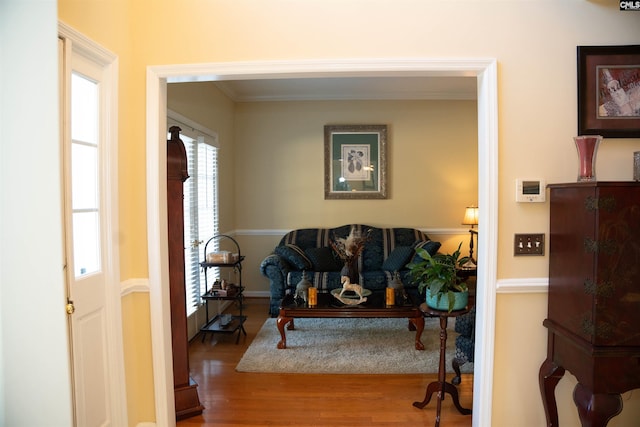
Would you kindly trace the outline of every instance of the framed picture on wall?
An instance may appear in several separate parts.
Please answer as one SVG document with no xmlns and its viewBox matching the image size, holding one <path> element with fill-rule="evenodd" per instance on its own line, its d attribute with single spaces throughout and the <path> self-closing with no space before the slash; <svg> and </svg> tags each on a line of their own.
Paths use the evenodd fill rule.
<svg viewBox="0 0 640 427">
<path fill-rule="evenodd" d="M 578 62 L 578 135 L 600 135 L 613 138 L 633 138 L 640 137 L 640 45 L 629 45 L 625 46 L 578 46 L 577 50 Z"/>
<path fill-rule="evenodd" d="M 386 177 L 387 173 L 386 166 L 387 125 L 326 125 L 324 129 L 325 145 L 324 149 L 325 153 L 325 199 L 387 199 Z"/>
</svg>

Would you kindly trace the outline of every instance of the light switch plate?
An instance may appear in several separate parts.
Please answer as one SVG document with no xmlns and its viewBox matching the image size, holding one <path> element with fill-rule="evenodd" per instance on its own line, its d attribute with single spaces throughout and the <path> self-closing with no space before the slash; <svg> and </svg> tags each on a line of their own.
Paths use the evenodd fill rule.
<svg viewBox="0 0 640 427">
<path fill-rule="evenodd" d="M 514 256 L 525 256 L 529 255 L 540 256 L 544 256 L 544 249 L 545 243 L 544 234 L 515 234 L 514 245 Z"/>
</svg>

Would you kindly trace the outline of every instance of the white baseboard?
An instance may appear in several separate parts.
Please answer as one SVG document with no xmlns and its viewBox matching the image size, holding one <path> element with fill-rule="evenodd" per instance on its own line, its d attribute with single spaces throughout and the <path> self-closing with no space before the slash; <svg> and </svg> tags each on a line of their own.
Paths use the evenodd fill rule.
<svg viewBox="0 0 640 427">
<path fill-rule="evenodd" d="M 242 294 L 246 297 L 263 298 L 270 298 L 270 291 L 246 291 Z"/>
</svg>

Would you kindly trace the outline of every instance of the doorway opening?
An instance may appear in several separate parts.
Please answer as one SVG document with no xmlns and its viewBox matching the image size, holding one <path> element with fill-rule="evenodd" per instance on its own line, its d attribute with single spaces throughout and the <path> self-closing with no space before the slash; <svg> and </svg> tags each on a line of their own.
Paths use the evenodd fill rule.
<svg viewBox="0 0 640 427">
<path fill-rule="evenodd" d="M 314 78 L 341 76 L 355 77 L 426 76 L 476 77 L 477 83 L 478 127 L 478 200 L 481 210 L 483 229 L 477 243 L 477 251 L 484 254 L 478 265 L 478 282 L 476 332 L 476 351 L 474 369 L 474 385 L 473 426 L 491 425 L 491 417 L 495 312 L 497 253 L 497 66 L 495 59 L 472 59 L 438 60 L 428 58 L 411 60 L 370 60 L 228 63 L 149 67 L 147 74 L 147 166 L 148 248 L 154 379 L 156 402 L 156 422 L 162 424 L 174 418 L 173 387 L 170 373 L 171 361 L 170 312 L 168 296 L 168 249 L 166 226 L 166 153 L 161 149 L 166 129 L 166 86 L 168 82 L 205 81 L 244 79 L 265 79 L 277 77 Z"/>
</svg>

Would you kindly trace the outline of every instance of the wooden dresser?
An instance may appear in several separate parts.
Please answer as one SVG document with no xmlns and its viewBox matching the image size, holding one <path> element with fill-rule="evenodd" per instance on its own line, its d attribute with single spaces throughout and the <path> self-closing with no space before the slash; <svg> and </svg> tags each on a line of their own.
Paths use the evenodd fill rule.
<svg viewBox="0 0 640 427">
<path fill-rule="evenodd" d="M 578 380 L 573 397 L 583 426 L 606 426 L 609 420 L 622 411 L 621 393 L 640 387 L 640 182 L 589 182 L 550 185 L 549 293 L 548 298 L 548 316 L 543 325 L 548 328 L 548 354 L 539 371 L 539 380 L 548 426 L 558 426 L 558 418 L 554 390 L 566 370 L 570 371 Z"/>
</svg>

